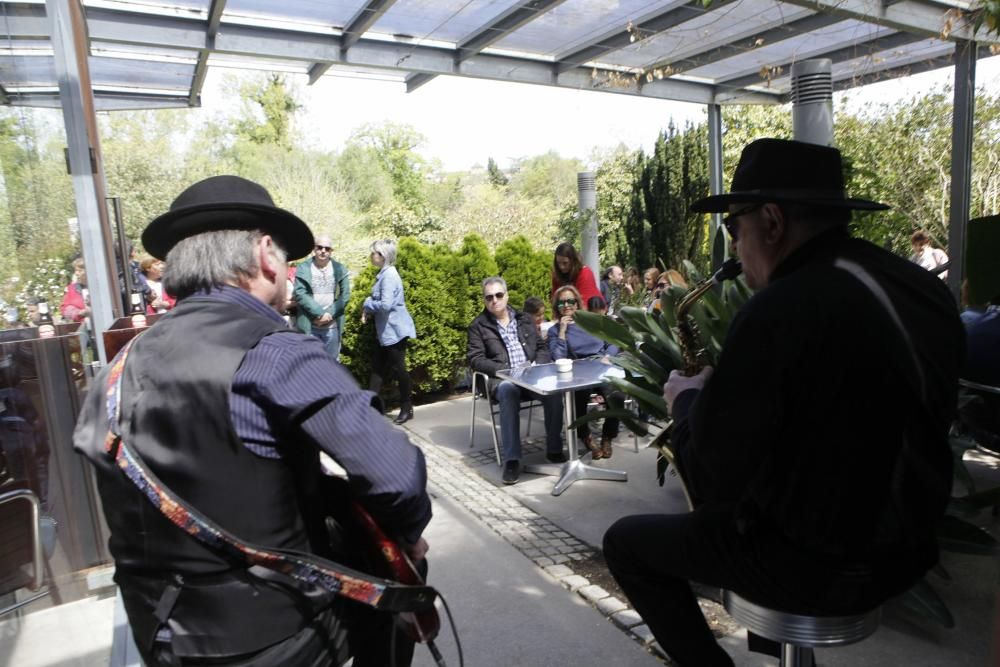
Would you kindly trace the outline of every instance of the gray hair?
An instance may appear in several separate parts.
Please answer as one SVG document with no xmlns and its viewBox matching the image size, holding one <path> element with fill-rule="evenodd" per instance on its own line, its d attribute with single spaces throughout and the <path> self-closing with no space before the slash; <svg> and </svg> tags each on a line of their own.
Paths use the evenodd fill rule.
<svg viewBox="0 0 1000 667">
<path fill-rule="evenodd" d="M 484 294 L 487 286 L 494 283 L 499 283 L 502 285 L 505 292 L 507 291 L 507 285 L 503 277 L 497 276 L 492 276 L 482 281 L 481 287 Z"/>
<path fill-rule="evenodd" d="M 237 284 L 254 276 L 260 268 L 255 248 L 264 234 L 260 230 L 221 230 L 201 233 L 178 242 L 167 255 L 163 284 L 165 291 L 179 299 L 184 298 L 201 289 L 206 289 L 225 284 Z M 275 257 L 280 262 L 286 261 L 286 252 L 274 238 Z"/>
<path fill-rule="evenodd" d="M 397 253 L 397 249 L 395 241 L 388 239 L 381 239 L 372 243 L 370 251 L 379 253 L 385 259 L 385 266 L 391 266 L 395 264 Z"/>
</svg>

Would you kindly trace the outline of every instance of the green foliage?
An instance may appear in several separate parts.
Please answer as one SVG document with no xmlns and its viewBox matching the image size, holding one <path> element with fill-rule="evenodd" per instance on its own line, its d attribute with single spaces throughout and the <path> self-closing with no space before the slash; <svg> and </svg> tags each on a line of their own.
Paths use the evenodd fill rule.
<svg viewBox="0 0 1000 667">
<path fill-rule="evenodd" d="M 497 263 L 485 241 L 480 236 L 472 234 L 463 239 L 462 245 L 456 255 L 457 262 L 461 269 L 462 279 L 461 286 L 465 290 L 464 313 L 464 320 L 467 324 L 483 309 L 483 302 L 481 284 L 482 280 L 499 274 Z M 523 304 L 510 301 L 515 308 L 520 309 Z"/>
<path fill-rule="evenodd" d="M 492 157 L 488 158 L 487 172 L 488 180 L 493 186 L 500 187 L 506 186 L 510 183 L 508 177 L 501 171 Z"/>
<path fill-rule="evenodd" d="M 236 122 L 235 129 L 238 137 L 253 144 L 275 146 L 288 150 L 292 149 L 291 125 L 293 116 L 301 107 L 286 85 L 285 76 L 278 74 L 269 74 L 264 81 L 253 81 L 245 83 L 240 91 L 244 106 L 244 117 Z"/>
<path fill-rule="evenodd" d="M 526 298 L 530 296 L 537 296 L 547 303 L 546 312 L 550 312 L 549 298 L 551 291 L 551 279 L 553 256 L 551 251 L 536 250 L 524 236 L 518 235 L 500 244 L 495 251 L 495 258 L 499 273 L 507 282 L 510 305 L 518 309 L 522 307 Z"/>
</svg>

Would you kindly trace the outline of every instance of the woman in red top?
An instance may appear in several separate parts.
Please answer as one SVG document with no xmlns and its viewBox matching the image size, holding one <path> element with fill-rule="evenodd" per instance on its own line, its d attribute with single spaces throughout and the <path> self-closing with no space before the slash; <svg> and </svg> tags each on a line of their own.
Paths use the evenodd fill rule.
<svg viewBox="0 0 1000 667">
<path fill-rule="evenodd" d="M 588 303 L 590 298 L 594 296 L 600 297 L 601 293 L 593 273 L 589 267 L 585 265 L 573 245 L 569 243 L 562 243 L 556 248 L 552 276 L 552 294 L 554 295 L 556 289 L 565 285 L 572 285 L 579 291 L 584 304 Z"/>
</svg>

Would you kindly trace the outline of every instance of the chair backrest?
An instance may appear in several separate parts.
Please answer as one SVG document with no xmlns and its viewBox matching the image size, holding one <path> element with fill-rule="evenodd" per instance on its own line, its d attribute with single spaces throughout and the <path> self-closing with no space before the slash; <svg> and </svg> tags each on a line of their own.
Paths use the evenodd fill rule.
<svg viewBox="0 0 1000 667">
<path fill-rule="evenodd" d="M 40 513 L 38 500 L 34 493 L 25 488 L 16 488 L 0 493 L 0 594 L 6 594 L 27 586 L 31 590 L 38 590 L 42 582 L 43 562 L 39 526 Z"/>
</svg>

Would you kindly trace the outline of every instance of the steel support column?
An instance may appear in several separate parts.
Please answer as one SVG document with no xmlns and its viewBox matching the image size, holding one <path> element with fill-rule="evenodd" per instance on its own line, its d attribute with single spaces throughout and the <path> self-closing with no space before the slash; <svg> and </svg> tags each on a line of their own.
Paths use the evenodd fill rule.
<svg viewBox="0 0 1000 667">
<path fill-rule="evenodd" d="M 948 285 L 954 296 L 959 300 L 961 284 L 965 274 L 964 267 L 966 228 L 969 217 L 971 180 L 973 127 L 975 107 L 975 75 L 977 48 L 974 41 L 957 41 L 955 53 L 955 77 L 954 86 L 950 205 L 949 216 L 948 251 L 950 262 Z"/>
<path fill-rule="evenodd" d="M 52 44 L 68 147 L 68 159 L 75 199 L 83 257 L 86 264 L 91 304 L 93 332 L 100 360 L 106 362 L 101 332 L 110 327 L 121 308 L 119 302 L 111 232 L 108 220 L 96 118 L 88 64 L 88 49 L 83 14 L 78 0 L 46 0 L 46 10 L 50 22 Z"/>
<path fill-rule="evenodd" d="M 709 171 L 710 195 L 721 194 L 723 190 L 723 156 L 722 133 L 722 119 L 721 106 L 717 104 L 708 104 L 707 108 L 708 114 Z M 722 233 L 722 214 L 712 214 L 710 219 L 709 234 L 711 253 L 711 260 L 713 273 L 719 268 L 725 260 L 728 254 L 728 240 L 726 234 Z"/>
</svg>

